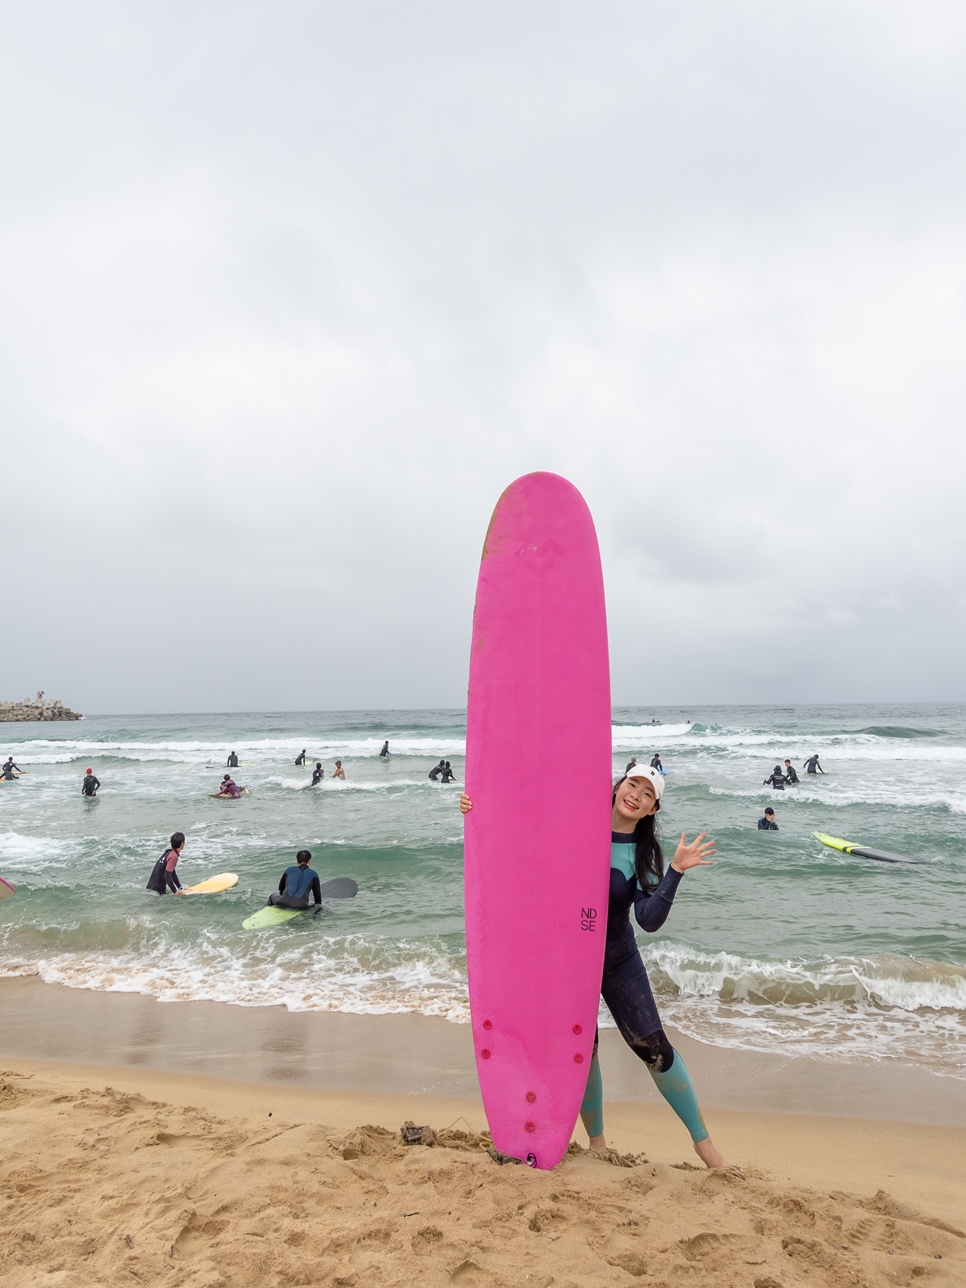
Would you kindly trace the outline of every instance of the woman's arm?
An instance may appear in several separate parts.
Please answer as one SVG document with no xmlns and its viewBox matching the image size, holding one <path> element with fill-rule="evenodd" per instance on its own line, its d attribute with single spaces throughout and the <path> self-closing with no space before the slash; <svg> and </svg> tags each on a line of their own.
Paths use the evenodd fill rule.
<svg viewBox="0 0 966 1288">
<path fill-rule="evenodd" d="M 639 890 L 635 898 L 635 918 L 642 929 L 652 934 L 663 926 L 669 914 L 677 888 L 683 873 L 693 867 L 714 865 L 706 856 L 715 852 L 715 842 L 705 840 L 706 833 L 701 833 L 690 845 L 686 840 L 686 835 L 682 833 L 671 863 L 658 886 L 649 893 Z"/>
</svg>

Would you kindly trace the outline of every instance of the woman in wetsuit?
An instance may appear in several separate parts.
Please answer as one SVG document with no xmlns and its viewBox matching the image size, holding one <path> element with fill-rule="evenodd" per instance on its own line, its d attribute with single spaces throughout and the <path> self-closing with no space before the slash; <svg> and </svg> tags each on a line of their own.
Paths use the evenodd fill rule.
<svg viewBox="0 0 966 1288">
<path fill-rule="evenodd" d="M 665 778 L 654 769 L 635 765 L 615 786 L 612 799 L 612 846 L 607 931 L 601 993 L 625 1041 L 643 1062 L 659 1091 L 688 1129 L 697 1154 L 708 1167 L 723 1167 L 725 1160 L 713 1144 L 702 1117 L 686 1066 L 665 1035 L 630 920 L 631 906 L 642 929 L 654 933 L 667 919 L 681 876 L 692 867 L 707 866 L 715 847 L 702 833 L 689 845 L 683 832 L 669 868 L 664 872 L 663 853 L 655 832 L 655 819 L 665 787 Z M 601 1079 L 596 1040 L 580 1115 L 595 1152 L 605 1150 Z M 473 805 L 464 792 L 459 803 L 464 815 Z"/>
</svg>

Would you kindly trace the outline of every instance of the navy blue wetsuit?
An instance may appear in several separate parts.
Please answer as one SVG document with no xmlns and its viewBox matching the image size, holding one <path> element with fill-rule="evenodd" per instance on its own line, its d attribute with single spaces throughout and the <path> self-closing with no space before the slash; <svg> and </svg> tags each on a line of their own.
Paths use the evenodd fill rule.
<svg viewBox="0 0 966 1288">
<path fill-rule="evenodd" d="M 708 1136 L 686 1067 L 664 1032 L 630 919 L 632 905 L 638 926 L 650 933 L 660 929 L 667 919 L 682 874 L 670 867 L 656 886 L 642 891 L 635 874 L 635 835 L 612 833 L 610 884 L 607 929 L 601 993 L 625 1041 L 646 1066 L 659 1091 L 688 1128 L 693 1140 L 699 1143 Z M 596 1039 L 580 1115 L 590 1138 L 603 1134 L 602 1086 Z"/>
<path fill-rule="evenodd" d="M 612 853 L 606 942 L 601 993 L 624 1039 L 645 1063 L 654 1063 L 654 1041 L 644 1042 L 658 1033 L 663 1037 L 662 1025 L 630 919 L 632 905 L 637 923 L 646 932 L 653 933 L 660 929 L 667 919 L 682 874 L 669 867 L 658 885 L 649 891 L 641 890 L 634 872 L 635 838 L 633 834 L 612 833 Z"/>
<path fill-rule="evenodd" d="M 315 904 L 320 905 L 322 901 L 319 876 L 307 866 L 292 865 L 284 871 L 280 880 L 278 893 L 269 897 L 269 904 L 290 909 L 303 910 L 308 908 L 310 893 Z"/>
</svg>

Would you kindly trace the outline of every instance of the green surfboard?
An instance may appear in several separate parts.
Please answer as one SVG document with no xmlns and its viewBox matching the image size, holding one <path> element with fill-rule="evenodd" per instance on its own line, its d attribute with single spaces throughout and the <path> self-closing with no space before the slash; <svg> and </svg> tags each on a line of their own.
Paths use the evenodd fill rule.
<svg viewBox="0 0 966 1288">
<path fill-rule="evenodd" d="M 302 915 L 300 910 L 285 909 L 272 906 L 265 906 L 242 923 L 244 929 L 249 930 L 265 928 L 277 925 Z"/>
</svg>

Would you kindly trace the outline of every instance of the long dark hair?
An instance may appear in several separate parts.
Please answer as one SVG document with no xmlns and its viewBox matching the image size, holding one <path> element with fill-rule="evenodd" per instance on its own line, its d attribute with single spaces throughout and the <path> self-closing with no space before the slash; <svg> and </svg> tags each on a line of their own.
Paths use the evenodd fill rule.
<svg viewBox="0 0 966 1288">
<path fill-rule="evenodd" d="M 643 891 L 659 884 L 664 874 L 664 858 L 656 827 L 656 815 L 660 808 L 660 802 L 656 801 L 655 812 L 638 820 L 635 830 L 635 869 L 638 882 Z M 615 801 L 617 789 L 626 778 L 626 774 L 615 783 L 612 796 L 612 807 Z"/>
</svg>

